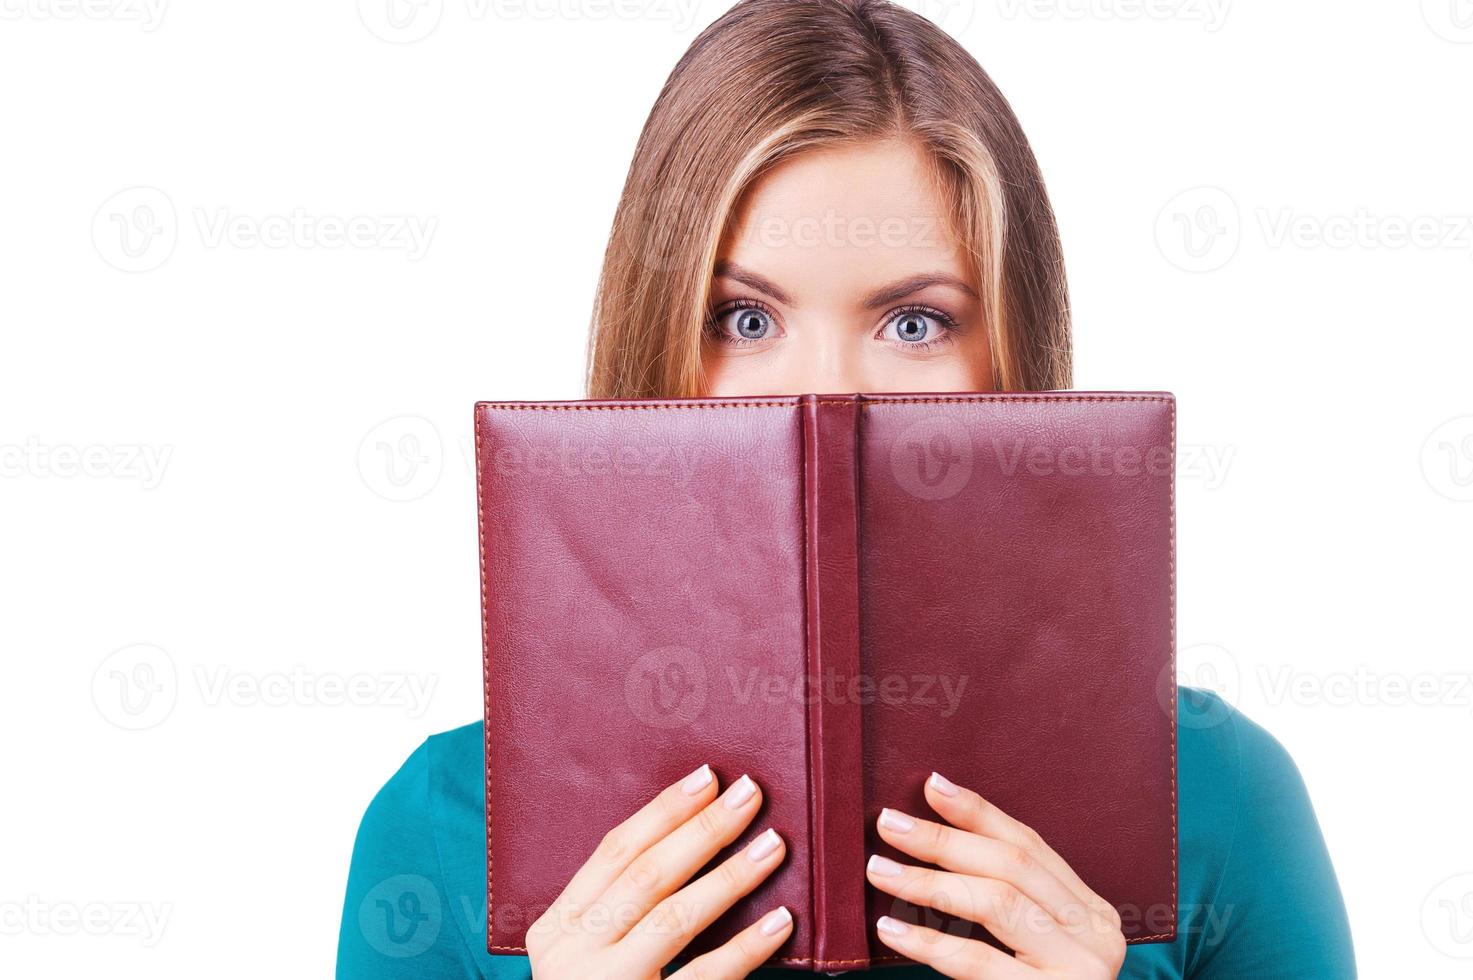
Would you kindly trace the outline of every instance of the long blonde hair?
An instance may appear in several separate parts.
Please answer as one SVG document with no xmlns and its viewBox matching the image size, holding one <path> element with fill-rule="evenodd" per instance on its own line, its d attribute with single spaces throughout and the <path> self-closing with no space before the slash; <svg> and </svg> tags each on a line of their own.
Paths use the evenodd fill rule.
<svg viewBox="0 0 1473 980">
<path fill-rule="evenodd" d="M 641 134 L 617 210 L 596 295 L 589 353 L 588 390 L 593 398 L 688 397 L 700 394 L 702 334 L 718 246 L 744 189 L 778 162 L 810 148 L 896 137 L 915 140 L 930 153 L 955 237 L 966 246 L 987 319 L 996 386 L 1003 390 L 1065 389 L 1071 382 L 1071 342 L 1066 280 L 1057 228 L 1035 157 L 1006 100 L 975 60 L 953 39 L 922 16 L 885 0 L 742 0 L 698 36 L 667 79 Z"/>
</svg>

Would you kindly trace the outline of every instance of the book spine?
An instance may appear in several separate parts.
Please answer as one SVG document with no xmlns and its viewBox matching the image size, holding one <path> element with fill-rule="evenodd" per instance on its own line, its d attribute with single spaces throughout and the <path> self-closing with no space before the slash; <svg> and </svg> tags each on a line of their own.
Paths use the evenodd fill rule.
<svg viewBox="0 0 1473 980">
<path fill-rule="evenodd" d="M 815 969 L 836 971 L 857 969 L 869 965 L 864 887 L 864 818 L 860 703 L 851 695 L 860 670 L 858 534 L 858 396 L 807 396 L 803 400 L 805 567 L 807 610 L 807 661 L 813 921 Z"/>
</svg>

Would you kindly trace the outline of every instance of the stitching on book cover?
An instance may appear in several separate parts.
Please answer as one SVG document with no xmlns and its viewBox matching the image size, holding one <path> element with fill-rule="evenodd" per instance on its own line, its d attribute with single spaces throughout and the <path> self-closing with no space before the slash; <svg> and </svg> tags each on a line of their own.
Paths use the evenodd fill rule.
<svg viewBox="0 0 1473 980">
<path fill-rule="evenodd" d="M 1055 394 L 1026 395 L 1006 393 L 1008 394 L 910 397 L 889 397 L 878 400 L 867 400 L 860 403 L 861 408 L 880 407 L 893 404 L 968 403 L 997 402 L 1106 402 L 1163 402 L 1174 403 L 1174 399 L 1166 396 L 1146 395 L 1106 395 L 1082 396 Z"/>
<path fill-rule="evenodd" d="M 804 578 L 802 598 L 804 608 L 803 623 L 803 645 L 805 677 L 812 676 L 811 650 L 814 641 L 813 610 L 810 601 L 808 585 L 810 551 L 809 542 L 811 514 L 809 504 L 810 481 L 812 477 L 809 471 L 809 439 L 814 436 L 806 407 L 802 406 L 798 412 L 799 440 L 801 451 L 799 508 L 801 515 L 801 564 Z M 809 880 L 810 950 L 816 954 L 818 943 L 818 934 L 816 921 L 818 861 L 812 842 L 814 838 L 814 810 L 818 803 L 819 794 L 814 791 L 815 769 L 814 759 L 815 743 L 812 726 L 811 710 L 807 706 L 802 712 L 806 753 L 809 802 L 806 808 L 808 842 L 810 842 L 808 876 Z M 767 962 L 782 962 L 783 958 L 771 957 Z"/>
<path fill-rule="evenodd" d="M 484 778 L 486 831 L 487 887 L 487 935 L 488 949 L 507 949 L 494 946 L 493 865 L 492 842 L 490 753 L 491 749 L 489 625 L 486 562 L 487 558 L 486 545 L 485 508 L 482 496 L 481 462 L 484 436 L 482 423 L 483 413 L 477 409 L 475 416 L 475 430 L 477 473 L 478 540 L 480 557 L 483 652 L 483 731 L 485 762 Z"/>
<path fill-rule="evenodd" d="M 580 403 L 550 404 L 528 403 L 524 404 L 488 403 L 484 407 L 490 410 L 555 411 L 674 410 L 689 409 L 756 408 L 776 407 L 793 409 L 799 406 L 789 401 L 756 401 L 751 402 L 693 403 L 669 403 L 663 402 L 647 403 L 591 404 Z"/>
<path fill-rule="evenodd" d="M 1172 464 L 1169 491 L 1169 549 L 1170 613 L 1169 618 L 1170 688 L 1169 692 L 1171 744 L 1172 887 L 1171 926 L 1174 935 L 1177 925 L 1178 880 L 1177 771 L 1177 723 L 1176 658 L 1177 654 L 1176 615 L 1176 489 L 1177 417 L 1175 399 L 1170 402 L 1170 421 Z M 1167 937 L 1162 935 L 1144 938 L 1153 939 Z"/>
</svg>

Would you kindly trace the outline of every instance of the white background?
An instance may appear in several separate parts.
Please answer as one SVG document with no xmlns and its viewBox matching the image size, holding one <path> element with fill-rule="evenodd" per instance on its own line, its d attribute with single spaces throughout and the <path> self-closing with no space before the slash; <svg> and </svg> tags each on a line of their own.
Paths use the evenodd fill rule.
<svg viewBox="0 0 1473 980">
<path fill-rule="evenodd" d="M 656 92 L 686 44 L 727 5 L 697 0 L 422 0 L 396 28 L 385 3 L 0 0 L 0 591 L 4 644 L 0 705 L 6 773 L 0 836 L 0 973 L 31 977 L 328 976 L 353 833 L 369 797 L 425 735 L 477 719 L 480 710 L 477 560 L 468 438 L 475 399 L 578 397 L 588 312 L 605 237 L 636 136 Z M 1287 744 L 1305 773 L 1347 897 L 1363 976 L 1465 977 L 1473 966 L 1471 595 L 1473 591 L 1473 357 L 1472 10 L 1467 1 L 1000 0 L 975 6 L 932 0 L 926 7 L 965 43 L 1010 97 L 1040 158 L 1062 226 L 1075 300 L 1080 387 L 1173 389 L 1181 399 L 1180 637 L 1183 680 L 1217 687 Z M 340 245 L 334 231 L 356 218 L 362 240 Z M 339 685 L 368 685 L 344 705 Z M 273 239 L 285 220 L 306 230 Z"/>
</svg>

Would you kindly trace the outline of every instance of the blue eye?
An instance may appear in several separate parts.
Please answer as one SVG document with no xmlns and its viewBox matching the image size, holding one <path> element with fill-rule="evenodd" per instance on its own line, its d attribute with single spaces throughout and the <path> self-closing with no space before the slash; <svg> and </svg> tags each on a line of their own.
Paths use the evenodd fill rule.
<svg viewBox="0 0 1473 980">
<path fill-rule="evenodd" d="M 924 306 L 910 306 L 891 311 L 884 322 L 876 339 L 886 341 L 898 349 L 928 351 L 953 340 L 958 325 L 950 315 L 940 310 Z"/>
<path fill-rule="evenodd" d="M 934 330 L 929 317 L 923 314 L 911 312 L 895 317 L 890 324 L 894 329 L 895 339 L 912 343 L 923 341 Z"/>
<path fill-rule="evenodd" d="M 710 329 L 718 340 L 736 344 L 752 343 L 778 336 L 779 332 L 773 316 L 765 310 L 748 303 L 742 303 L 717 312 L 710 322 Z"/>
</svg>

